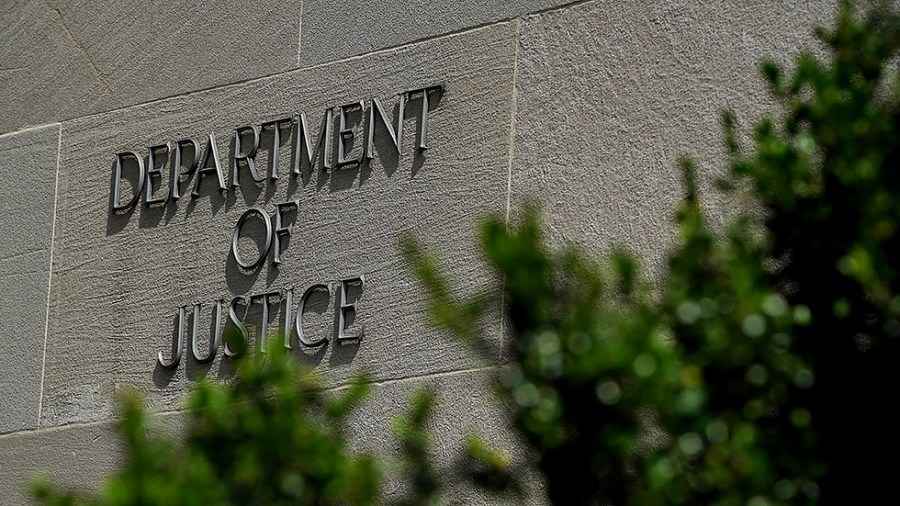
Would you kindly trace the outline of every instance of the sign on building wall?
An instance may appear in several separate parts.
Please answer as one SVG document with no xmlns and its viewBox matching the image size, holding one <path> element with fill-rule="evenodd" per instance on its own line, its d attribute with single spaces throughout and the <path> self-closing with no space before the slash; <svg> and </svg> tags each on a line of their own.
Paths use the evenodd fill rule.
<svg viewBox="0 0 900 506">
<path fill-rule="evenodd" d="M 437 104 L 444 91 L 443 84 L 399 92 L 392 111 L 376 97 L 324 109 L 319 127 L 312 130 L 305 111 L 235 128 L 226 157 L 213 132 L 207 133 L 203 144 L 195 136 L 147 146 L 143 152 L 130 150 L 116 153 L 110 195 L 110 212 L 116 214 L 133 213 L 138 207 L 176 206 L 183 193 L 191 199 L 202 198 L 209 186 L 223 193 L 240 191 L 242 171 L 249 175 L 253 184 L 292 184 L 305 172 L 337 170 L 368 165 L 376 156 L 376 129 L 383 137 L 391 155 L 402 157 L 407 108 L 416 107 L 418 111 L 415 150 L 420 153 L 428 148 L 428 120 L 432 105 Z M 356 304 L 350 288 L 358 285 L 360 293 L 366 281 L 364 273 L 318 283 L 300 289 L 289 287 L 235 295 L 226 301 L 223 297 L 210 302 L 213 324 L 206 351 L 199 348 L 204 301 L 178 306 L 170 358 L 159 352 L 156 356 L 161 367 L 171 369 L 180 365 L 186 345 L 191 351 L 193 360 L 202 363 L 213 361 L 221 346 L 226 357 L 233 357 L 249 346 L 250 335 L 248 324 L 258 328 L 254 346 L 257 352 L 265 352 L 272 304 L 280 304 L 282 316 L 279 330 L 285 348 L 292 349 L 295 344 L 316 348 L 329 340 L 325 335 L 312 338 L 304 330 L 303 319 L 308 300 L 319 293 L 327 299 L 333 296 L 339 301 L 335 306 L 335 329 L 330 338 L 337 342 L 362 338 L 364 325 L 357 325 L 359 330 L 348 332 L 348 321 L 356 318 Z M 297 219 L 303 218 L 300 199 L 272 203 L 269 207 L 254 205 L 242 213 L 233 226 L 230 247 L 226 253 L 237 265 L 241 274 L 253 273 L 261 269 L 282 269 L 282 255 Z M 251 241 L 254 252 L 242 254 L 241 241 L 246 238 L 245 223 L 255 219 L 261 224 Z M 267 168 L 258 166 L 256 157 L 261 148 L 262 132 L 271 131 Z M 293 140 L 288 172 L 279 169 L 283 135 Z M 222 342 L 223 331 L 230 324 L 240 337 L 238 342 Z M 258 321 L 247 323 L 247 308 L 257 303 L 261 308 Z"/>
</svg>

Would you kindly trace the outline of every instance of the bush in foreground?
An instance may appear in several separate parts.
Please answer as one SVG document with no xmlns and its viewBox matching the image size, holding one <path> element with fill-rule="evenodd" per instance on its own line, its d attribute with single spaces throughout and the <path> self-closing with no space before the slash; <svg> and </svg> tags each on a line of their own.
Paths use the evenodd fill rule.
<svg viewBox="0 0 900 506">
<path fill-rule="evenodd" d="M 515 341 L 497 388 L 515 412 L 515 426 L 533 447 L 554 504 L 699 504 L 738 505 L 871 503 L 896 495 L 891 460 L 898 452 L 897 368 L 900 342 L 900 150 L 900 75 L 897 71 L 900 17 L 882 9 L 861 20 L 844 4 L 835 29 L 818 33 L 830 50 L 826 60 L 803 54 L 790 77 L 770 62 L 762 69 L 784 114 L 757 123 L 751 148 L 741 148 L 734 119 L 725 116 L 726 141 L 731 157 L 729 178 L 721 184 L 743 210 L 721 230 L 712 232 L 699 202 L 691 162 L 684 162 L 686 197 L 677 210 L 677 242 L 663 278 L 652 289 L 643 283 L 635 257 L 620 250 L 598 266 L 574 249 L 551 253 L 545 249 L 537 213 L 531 209 L 510 229 L 500 217 L 488 220 L 481 229 L 481 245 L 491 265 L 505 281 L 506 310 Z M 436 261 L 409 239 L 403 249 L 430 293 L 432 319 L 465 341 L 480 340 L 477 319 L 489 307 L 482 299 L 456 300 Z"/>
</svg>

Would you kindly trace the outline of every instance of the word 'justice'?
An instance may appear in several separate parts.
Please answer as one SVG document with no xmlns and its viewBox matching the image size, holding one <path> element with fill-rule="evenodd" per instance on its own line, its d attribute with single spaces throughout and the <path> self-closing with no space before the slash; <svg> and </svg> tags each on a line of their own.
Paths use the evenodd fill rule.
<svg viewBox="0 0 900 506">
<path fill-rule="evenodd" d="M 171 355 L 168 359 L 159 351 L 157 361 L 162 368 L 173 369 L 178 366 L 184 353 L 186 342 L 196 363 L 208 363 L 214 359 L 219 349 L 223 348 L 225 356 L 231 358 L 243 353 L 249 348 L 250 334 L 248 327 L 256 327 L 258 331 L 255 341 L 257 353 L 265 353 L 267 347 L 264 342 L 268 336 L 270 307 L 274 303 L 282 307 L 283 326 L 279 324 L 285 350 L 291 350 L 295 341 L 304 347 L 318 347 L 328 342 L 330 337 L 337 343 L 362 339 L 364 331 L 363 327 L 349 332 L 348 327 L 356 317 L 358 301 L 366 281 L 364 275 L 334 282 L 314 284 L 299 295 L 290 288 L 236 296 L 227 305 L 223 299 L 214 301 L 215 307 L 212 319 L 214 323 L 207 350 L 201 350 L 199 333 L 202 303 L 193 304 L 190 321 L 190 333 L 185 339 L 186 316 L 187 306 L 180 307 L 177 316 L 177 329 L 173 335 Z M 327 331 L 311 338 L 304 324 L 304 318 L 310 298 L 318 294 L 324 295 L 325 301 L 329 303 L 333 294 L 339 299 L 335 309 L 332 336 Z M 261 304 L 261 315 L 256 325 L 246 319 L 249 305 Z M 350 294 L 353 287 L 357 287 L 355 298 Z M 295 295 L 299 296 L 298 304 L 294 308 Z M 225 334 L 231 339 L 222 339 Z M 228 322 L 222 322 L 227 315 Z"/>
</svg>

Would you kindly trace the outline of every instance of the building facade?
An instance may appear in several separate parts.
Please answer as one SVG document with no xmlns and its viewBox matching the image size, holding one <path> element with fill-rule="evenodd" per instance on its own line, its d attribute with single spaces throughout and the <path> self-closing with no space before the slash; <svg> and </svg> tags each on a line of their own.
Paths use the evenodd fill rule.
<svg viewBox="0 0 900 506">
<path fill-rule="evenodd" d="M 395 448 L 388 421 L 405 406 L 408 393 L 426 384 L 438 387 L 441 405 L 434 420 L 440 460 L 450 461 L 465 433 L 475 430 L 524 458 L 485 384 L 504 359 L 487 360 L 429 325 L 421 291 L 398 252 L 398 239 L 411 233 L 439 252 L 460 293 L 495 292 L 499 302 L 485 333 L 501 348 L 507 339 L 500 312 L 500 284 L 480 258 L 473 235 L 479 215 L 496 214 L 514 221 L 522 201 L 541 203 L 551 245 L 575 243 L 599 255 L 618 243 L 635 249 L 657 272 L 671 239 L 672 208 L 681 194 L 677 158 L 687 154 L 697 159 L 704 189 L 724 170 L 719 114 L 731 107 L 745 126 L 775 106 L 756 70 L 763 57 L 787 64 L 800 50 L 820 50 L 811 30 L 832 20 L 835 2 L 493 0 L 378 2 L 314 0 L 100 2 L 13 0 L 0 13 L 0 284 L 6 297 L 0 306 L 0 503 L 27 504 L 27 480 L 42 471 L 64 485 L 90 489 L 117 465 L 119 456 L 113 425 L 116 392 L 125 386 L 142 389 L 161 426 L 177 426 L 185 395 L 197 381 L 229 377 L 229 349 L 214 338 L 229 326 L 246 335 L 252 347 L 285 336 L 297 359 L 318 369 L 328 387 L 339 387 L 364 370 L 374 379 L 374 393 L 351 427 L 359 448 L 387 452 Z M 728 204 L 708 189 L 704 199 L 713 216 L 728 216 Z M 450 490 L 460 502 L 486 502 L 478 493 L 462 488 Z M 541 483 L 532 481 L 531 499 L 542 503 Z"/>
</svg>

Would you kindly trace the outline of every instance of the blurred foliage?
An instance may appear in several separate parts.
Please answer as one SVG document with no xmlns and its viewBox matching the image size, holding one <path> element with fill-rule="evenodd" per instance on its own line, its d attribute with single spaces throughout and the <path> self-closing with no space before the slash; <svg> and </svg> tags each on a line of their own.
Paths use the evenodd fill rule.
<svg viewBox="0 0 900 506">
<path fill-rule="evenodd" d="M 833 30 L 818 32 L 828 49 L 827 56 L 801 55 L 789 77 L 770 61 L 762 69 L 783 112 L 758 123 L 749 148 L 743 147 L 733 116 L 725 115 L 725 138 L 731 158 L 729 179 L 720 183 L 742 210 L 725 226 L 711 230 L 698 197 L 692 162 L 683 161 L 686 196 L 677 211 L 677 243 L 669 257 L 665 277 L 651 288 L 645 282 L 635 257 L 619 250 L 598 265 L 574 249 L 547 251 L 537 211 L 529 207 L 511 228 L 500 217 L 486 220 L 479 237 L 488 261 L 505 282 L 505 309 L 514 342 L 501 352 L 509 359 L 497 387 L 513 408 L 515 425 L 532 447 L 554 504 L 691 504 L 740 505 L 880 503 L 895 495 L 892 460 L 898 453 L 897 375 L 900 328 L 900 173 L 898 163 L 900 84 L 896 58 L 900 35 L 900 17 L 882 8 L 860 17 L 845 3 Z M 404 252 L 428 290 L 432 320 L 467 342 L 483 341 L 477 320 L 491 307 L 484 297 L 458 301 L 437 260 L 412 239 L 404 240 Z"/>
<path fill-rule="evenodd" d="M 46 481 L 35 482 L 34 493 L 42 504 L 58 506 L 93 505 L 99 506 L 152 505 L 166 506 L 255 505 L 370 504 L 379 497 L 381 472 L 374 456 L 349 450 L 342 429 L 346 417 L 365 395 L 367 387 L 361 380 L 337 395 L 323 392 L 310 372 L 298 367 L 288 355 L 273 348 L 269 353 L 256 357 L 244 356 L 239 359 L 236 380 L 230 385 L 203 383 L 191 394 L 181 442 L 152 430 L 140 396 L 134 393 L 123 396 L 120 432 L 124 442 L 124 462 L 120 470 L 108 480 L 100 494 L 94 496 L 58 491 Z"/>
<path fill-rule="evenodd" d="M 399 445 L 398 455 L 376 455 L 354 451 L 346 433 L 347 418 L 368 397 L 369 385 L 363 377 L 336 391 L 323 390 L 312 370 L 298 363 L 280 344 L 284 339 L 272 339 L 266 354 L 249 354 L 246 340 L 236 332 L 224 334 L 232 350 L 242 350 L 234 359 L 236 370 L 231 383 L 203 382 L 191 393 L 185 413 L 166 417 L 173 426 L 165 429 L 153 423 L 138 392 L 123 393 L 118 431 L 122 439 L 124 459 L 120 469 L 106 480 L 98 494 L 64 490 L 44 478 L 35 479 L 31 492 L 40 504 L 51 506 L 189 506 L 367 505 L 376 503 L 400 506 L 423 506 L 443 504 L 443 487 L 456 483 L 474 484 L 485 490 L 521 497 L 517 481 L 509 476 L 509 458 L 472 435 L 457 460 L 444 468 L 433 462 L 430 421 L 437 402 L 437 393 L 427 388 L 413 391 L 407 411 L 394 415 L 392 431 Z M 393 498 L 384 497 L 383 486 L 389 479 L 402 490 Z"/>
</svg>

